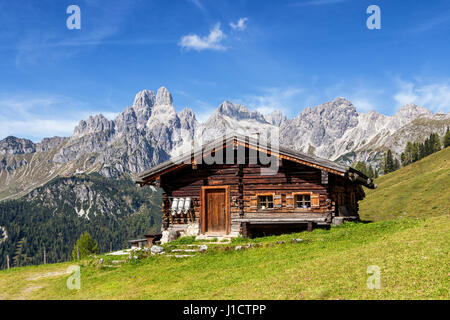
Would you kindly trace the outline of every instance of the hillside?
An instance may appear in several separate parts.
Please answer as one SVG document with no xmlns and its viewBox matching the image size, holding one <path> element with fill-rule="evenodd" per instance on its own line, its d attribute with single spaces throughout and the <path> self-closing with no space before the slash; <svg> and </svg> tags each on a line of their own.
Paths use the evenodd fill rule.
<svg viewBox="0 0 450 320">
<path fill-rule="evenodd" d="M 372 190 L 366 189 L 366 198 L 360 204 L 360 215 L 362 220 L 377 221 L 390 219 L 400 217 L 426 217 L 446 214 L 449 218 L 450 210 L 450 198 L 449 194 L 450 186 L 450 148 L 446 148 L 421 160 L 392 173 L 382 176 L 375 181 L 379 188 Z"/>
<path fill-rule="evenodd" d="M 68 290 L 66 284 L 68 276 L 65 272 L 69 266 L 77 263 L 70 263 L 29 267 L 0 271 L 0 299 L 449 299 L 448 256 L 448 244 L 450 240 L 450 220 L 445 216 L 425 219 L 399 219 L 366 224 L 349 223 L 329 230 L 316 230 L 312 232 L 263 238 L 249 241 L 239 240 L 232 244 L 208 244 L 209 248 L 205 253 L 197 253 L 192 257 L 179 259 L 165 255 L 150 256 L 141 260 L 129 260 L 127 256 L 100 256 L 79 262 L 81 266 L 81 290 Z M 368 278 L 367 267 L 377 265 L 381 271 L 381 289 L 369 290 L 366 284 Z M 167 253 L 176 248 L 189 248 L 180 244 L 175 247 L 166 246 Z M 291 238 L 300 238 L 305 241 L 291 244 Z M 235 245 L 242 245 L 243 250 L 235 250 Z M 247 249 L 245 243 L 254 244 Z M 103 264 L 99 264 L 100 257 L 104 259 Z"/>
<path fill-rule="evenodd" d="M 110 248 L 117 249 L 127 245 L 126 241 L 151 231 L 158 231 L 161 225 L 160 210 L 161 194 L 153 191 L 149 188 L 139 188 L 130 180 L 123 179 L 117 180 L 109 179 L 96 174 L 92 174 L 63 178 L 56 178 L 47 184 L 36 189 L 21 199 L 0 202 L 0 235 L 0 268 L 6 268 L 6 254 L 10 257 L 13 264 L 13 257 L 17 257 L 16 265 L 38 264 L 43 263 L 43 251 L 46 250 L 47 262 L 60 262 L 69 259 L 75 242 L 83 232 L 88 231 L 98 243 L 100 252 L 108 252 Z"/>
</svg>

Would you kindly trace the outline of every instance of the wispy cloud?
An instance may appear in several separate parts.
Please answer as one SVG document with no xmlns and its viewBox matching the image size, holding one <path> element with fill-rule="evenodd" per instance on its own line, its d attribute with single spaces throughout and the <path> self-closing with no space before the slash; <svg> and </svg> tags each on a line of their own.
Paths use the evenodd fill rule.
<svg viewBox="0 0 450 320">
<path fill-rule="evenodd" d="M 205 10 L 205 8 L 202 2 L 200 1 L 202 0 L 189 0 L 189 2 L 191 2 L 193 4 L 199 9 L 203 11 Z"/>
<path fill-rule="evenodd" d="M 446 80 L 438 83 L 428 83 L 424 84 L 420 83 L 416 83 L 409 81 L 398 80 L 399 86 L 399 90 L 394 96 L 395 101 L 397 102 L 398 106 L 402 106 L 411 103 L 424 106 L 435 112 L 441 111 L 446 112 L 450 112 L 450 81 Z"/>
<path fill-rule="evenodd" d="M 303 1 L 299 2 L 289 3 L 288 6 L 296 7 L 307 6 L 315 6 L 328 5 L 341 3 L 349 1 L 350 0 L 310 0 L 306 1 Z"/>
<path fill-rule="evenodd" d="M 432 30 L 446 24 L 450 23 L 450 12 L 446 12 L 438 16 L 433 17 L 426 21 L 417 25 L 418 26 L 414 28 L 413 27 L 412 32 L 418 33 L 425 32 Z"/>
<path fill-rule="evenodd" d="M 276 110 L 280 110 L 285 114 L 287 114 L 299 107 L 299 101 L 301 96 L 304 92 L 305 89 L 293 87 L 272 87 L 262 89 L 260 93 L 247 95 L 240 99 L 236 99 L 237 102 L 242 104 L 263 114 L 268 114 Z"/>
<path fill-rule="evenodd" d="M 246 29 L 247 28 L 247 24 L 248 18 L 244 17 L 245 18 L 240 18 L 236 23 L 230 22 L 230 27 L 234 30 L 242 31 Z"/>
<path fill-rule="evenodd" d="M 183 36 L 179 43 L 179 44 L 183 49 L 200 51 L 205 50 L 223 50 L 227 49 L 223 46 L 222 41 L 226 37 L 220 27 L 220 23 L 217 23 L 210 31 L 209 35 L 203 37 L 196 34 L 192 34 Z"/>
<path fill-rule="evenodd" d="M 0 96 L 0 139 L 10 135 L 27 138 L 37 142 L 45 137 L 58 136 L 71 136 L 74 128 L 80 120 L 85 119 L 90 115 L 101 113 L 106 117 L 110 119 L 115 118 L 118 114 L 110 111 L 102 112 L 95 110 L 90 110 L 86 103 L 61 95 L 48 95 L 34 96 L 27 94 L 22 95 L 6 96 L 4 95 Z"/>
<path fill-rule="evenodd" d="M 20 67 L 26 67 L 33 64 L 42 64 L 42 61 L 54 61 L 67 59 L 77 55 L 84 46 L 95 46 L 103 44 L 106 40 L 110 40 L 119 33 L 125 23 L 127 23 L 127 17 L 135 10 L 136 0 L 132 0 L 124 2 L 115 2 L 114 5 L 105 5 L 96 1 L 86 1 L 82 7 L 81 13 L 82 25 L 82 30 L 70 31 L 63 28 L 57 29 L 52 29 L 47 26 L 39 26 L 25 30 L 21 35 L 18 41 L 10 44 L 16 51 L 16 65 Z M 87 18 L 84 14 L 88 11 L 95 12 L 89 18 L 89 22 L 85 22 Z M 66 49 L 70 46 L 70 50 Z"/>
</svg>

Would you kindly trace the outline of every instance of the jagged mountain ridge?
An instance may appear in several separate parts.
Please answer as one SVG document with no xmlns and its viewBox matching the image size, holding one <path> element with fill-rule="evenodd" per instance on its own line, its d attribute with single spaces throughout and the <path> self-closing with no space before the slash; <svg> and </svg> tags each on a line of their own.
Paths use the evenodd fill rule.
<svg viewBox="0 0 450 320">
<path fill-rule="evenodd" d="M 56 177 L 84 173 L 98 172 L 103 176 L 116 178 L 123 175 L 136 174 L 166 160 L 191 146 L 192 141 L 198 144 L 210 141 L 229 132 L 235 131 L 251 135 L 257 132 L 266 137 L 277 132 L 281 144 L 296 150 L 349 164 L 357 160 L 362 160 L 378 166 L 384 149 L 391 148 L 398 157 L 407 141 L 422 141 L 433 131 L 442 135 L 450 124 L 450 114 L 434 114 L 426 108 L 411 104 L 403 107 L 392 117 L 375 112 L 359 113 L 351 102 L 341 97 L 313 108 L 307 107 L 295 119 L 287 119 L 279 110 L 267 115 L 247 109 L 245 106 L 226 101 L 221 104 L 205 123 L 199 123 L 191 109 L 186 108 L 177 113 L 170 92 L 163 86 L 155 93 L 150 90 L 143 90 L 136 95 L 132 106 L 127 107 L 113 120 L 109 120 L 102 115 L 91 116 L 85 120 L 81 120 L 70 138 L 53 137 L 36 144 L 28 140 L 10 137 L 0 141 L 0 199 L 21 196 Z"/>
</svg>

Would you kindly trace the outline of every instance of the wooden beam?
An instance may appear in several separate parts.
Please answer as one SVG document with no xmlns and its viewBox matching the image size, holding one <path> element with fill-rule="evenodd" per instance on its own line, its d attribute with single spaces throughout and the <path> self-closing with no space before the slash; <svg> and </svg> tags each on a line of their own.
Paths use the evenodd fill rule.
<svg viewBox="0 0 450 320">
<path fill-rule="evenodd" d="M 281 159 L 289 160 L 290 161 L 303 164 L 307 166 L 330 172 L 341 176 L 345 176 L 345 173 L 344 173 L 322 166 L 306 161 L 298 159 L 293 157 L 280 154 L 272 151 L 266 150 L 260 147 L 255 147 L 247 143 L 239 142 L 239 143 L 247 148 L 252 149 L 257 151 L 261 151 L 265 152 L 270 155 L 272 155 Z"/>
</svg>

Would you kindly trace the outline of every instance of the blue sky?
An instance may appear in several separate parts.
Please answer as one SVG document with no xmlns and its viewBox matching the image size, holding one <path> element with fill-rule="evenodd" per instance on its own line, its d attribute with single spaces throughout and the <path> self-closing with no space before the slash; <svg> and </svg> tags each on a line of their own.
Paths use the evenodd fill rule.
<svg viewBox="0 0 450 320">
<path fill-rule="evenodd" d="M 280 108 L 288 117 L 297 116 L 306 106 L 314 106 L 341 96 L 350 99 L 359 111 L 366 112 L 372 109 L 392 116 L 401 105 L 412 102 L 425 106 L 434 111 L 450 112 L 450 1 L 442 0 L 419 1 L 311 0 L 262 1 L 250 0 L 173 0 L 169 1 L 131 0 L 124 1 L 102 0 L 34 0 L 12 1 L 0 0 L 0 139 L 12 134 L 38 141 L 44 136 L 70 135 L 78 121 L 92 114 L 101 113 L 111 118 L 133 103 L 135 93 L 143 89 L 157 90 L 161 86 L 166 86 L 172 94 L 178 111 L 185 107 L 193 108 L 200 120 L 205 120 L 222 101 L 228 100 L 244 104 L 251 109 L 267 112 Z M 381 8 L 381 30 L 370 30 L 366 27 L 367 7 L 374 4 Z M 77 4 L 81 10 L 81 30 L 67 30 L 67 6 Z"/>
</svg>

